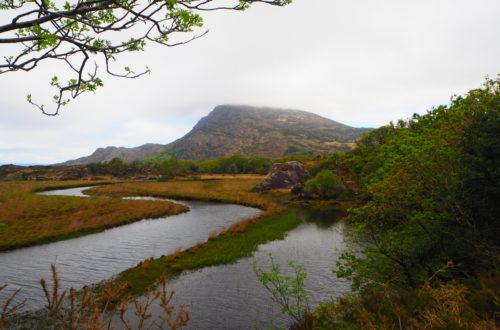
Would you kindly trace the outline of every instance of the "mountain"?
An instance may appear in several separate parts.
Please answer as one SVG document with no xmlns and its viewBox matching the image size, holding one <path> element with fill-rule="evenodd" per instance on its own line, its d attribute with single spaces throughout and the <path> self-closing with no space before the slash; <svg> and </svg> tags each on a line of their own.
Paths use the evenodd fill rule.
<svg viewBox="0 0 500 330">
<path fill-rule="evenodd" d="M 167 145 L 153 144 L 146 144 L 136 148 L 110 147 L 97 149 L 92 155 L 63 163 L 62 165 L 78 165 L 96 162 L 108 161 L 116 157 L 128 162 L 168 154 L 180 159 L 190 159 L 197 160 L 231 156 L 235 155 L 248 156 L 259 156 L 273 158 L 296 154 L 307 154 L 312 155 L 352 149 L 355 140 L 370 129 L 364 128 L 354 128 L 306 111 L 229 105 L 216 106 L 205 118 L 200 119 L 190 132 L 183 137 Z"/>
<path fill-rule="evenodd" d="M 105 148 L 99 148 L 89 156 L 83 157 L 57 165 L 83 165 L 91 163 L 97 163 L 105 161 L 109 161 L 115 158 L 119 158 L 126 162 L 130 162 L 155 156 L 165 152 L 165 146 L 160 144 L 147 143 L 138 147 L 130 148 L 109 146 Z"/>
<path fill-rule="evenodd" d="M 312 113 L 303 111 L 228 105 L 218 106 L 207 116 L 201 119 L 188 134 L 176 141 L 166 146 L 166 152 L 180 159 L 204 159 L 230 156 L 234 155 L 251 156 L 260 156 L 274 158 L 292 154 L 317 154 L 351 149 L 354 145 L 354 141 L 370 129 L 362 128 L 354 128 Z"/>
</svg>

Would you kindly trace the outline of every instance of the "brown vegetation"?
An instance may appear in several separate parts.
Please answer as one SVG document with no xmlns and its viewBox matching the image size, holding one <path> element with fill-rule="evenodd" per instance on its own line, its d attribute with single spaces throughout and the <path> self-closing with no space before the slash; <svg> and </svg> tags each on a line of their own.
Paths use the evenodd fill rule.
<svg viewBox="0 0 500 330">
<path fill-rule="evenodd" d="M 141 300 L 129 296 L 124 298 L 122 294 L 125 288 L 123 284 L 112 281 L 102 288 L 101 292 L 95 293 L 85 287 L 79 292 L 72 288 L 68 290 L 60 291 L 60 285 L 57 271 L 54 265 L 51 265 L 52 275 L 52 284 L 51 288 L 43 278 L 40 281 L 46 300 L 46 305 L 44 309 L 46 313 L 44 322 L 53 324 L 49 327 L 72 330 L 81 329 L 93 330 L 113 329 L 112 322 L 114 318 L 120 321 L 119 329 L 150 329 L 154 328 L 176 330 L 187 326 L 189 319 L 189 306 L 185 305 L 173 306 L 172 301 L 176 291 L 167 291 L 166 278 L 161 278 L 159 287 L 146 295 L 145 299 Z M 12 323 L 21 324 L 21 328 L 25 328 L 30 325 L 23 325 L 24 318 L 16 319 L 16 315 L 23 303 L 15 304 L 16 291 L 1 308 L 3 312 L 0 316 L 0 329 Z M 150 311 L 151 307 L 155 303 L 159 304 L 161 312 L 159 315 L 152 315 Z M 132 314 L 134 319 L 133 326 L 127 314 Z M 0 291 L 6 287 L 2 286 Z"/>
<path fill-rule="evenodd" d="M 362 297 L 358 296 L 344 296 L 338 299 L 335 303 L 329 302 L 322 303 L 315 311 L 313 317 L 313 328 L 328 329 L 336 329 L 335 325 L 356 323 L 363 329 L 383 330 L 388 329 L 407 329 L 411 330 L 424 329 L 461 329 L 484 330 L 497 330 L 498 326 L 493 318 L 478 314 L 467 300 L 467 295 L 472 294 L 466 286 L 456 282 L 442 283 L 432 286 L 428 281 L 418 288 L 411 294 L 418 299 L 417 303 L 409 304 L 410 295 L 405 298 L 398 297 L 387 292 L 370 292 Z"/>
<path fill-rule="evenodd" d="M 135 196 L 150 196 L 183 199 L 191 199 L 212 201 L 232 203 L 256 207 L 267 211 L 273 213 L 279 209 L 279 206 L 268 198 L 260 194 L 251 192 L 251 189 L 262 180 L 262 176 L 244 175 L 236 175 L 232 176 L 226 176 L 225 179 L 217 179 L 190 181 L 145 182 L 130 182 L 96 187 L 88 191 L 88 194 L 94 195 L 120 197 Z"/>
<path fill-rule="evenodd" d="M 217 238 L 218 234 L 216 230 L 212 230 L 212 232 L 211 230 L 208 236 L 208 240 L 212 240 L 216 238 Z"/>
<path fill-rule="evenodd" d="M 0 329 L 2 329 L 8 324 L 10 319 L 15 316 L 18 311 L 24 307 L 26 301 L 18 302 L 15 301 L 17 296 L 21 289 L 17 289 L 5 302 L 3 306 L 1 306 L 0 317 Z M 0 292 L 5 289 L 8 285 L 0 285 Z"/>
<path fill-rule="evenodd" d="M 165 215 L 177 214 L 188 210 L 185 206 L 163 201 L 125 200 L 118 199 L 86 198 L 62 196 L 46 196 L 35 194 L 35 191 L 50 189 L 88 185 L 86 181 L 65 182 L 61 187 L 61 182 L 0 182 L 0 250 L 38 244 L 77 236 L 132 222 L 145 218 L 153 218 Z"/>
</svg>

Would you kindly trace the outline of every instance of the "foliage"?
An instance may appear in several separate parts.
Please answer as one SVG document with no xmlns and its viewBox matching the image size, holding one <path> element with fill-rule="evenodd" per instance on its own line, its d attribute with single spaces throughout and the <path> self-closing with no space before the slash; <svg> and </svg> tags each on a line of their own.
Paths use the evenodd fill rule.
<svg viewBox="0 0 500 330">
<path fill-rule="evenodd" d="M 188 173 L 190 168 L 190 164 L 186 161 L 180 161 L 172 157 L 158 162 L 155 165 L 156 168 L 162 176 L 163 179 L 170 179 L 180 175 L 184 175 Z"/>
<path fill-rule="evenodd" d="M 253 264 L 253 269 L 259 280 L 266 289 L 271 295 L 271 299 L 281 307 L 281 312 L 292 318 L 295 323 L 300 323 L 309 312 L 309 300 L 307 291 L 304 284 L 307 273 L 302 266 L 292 261 L 288 263 L 293 272 L 293 276 L 281 274 L 280 264 L 276 263 L 271 253 L 269 257 L 271 264 L 270 272 L 266 272 L 259 267 L 255 260 Z"/>
<path fill-rule="evenodd" d="M 340 178 L 330 170 L 325 169 L 321 171 L 312 178 L 305 182 L 305 192 L 318 198 L 322 199 L 331 198 L 337 196 L 345 191 L 345 187 Z"/>
<path fill-rule="evenodd" d="M 458 283 L 441 283 L 431 286 L 427 281 L 421 288 L 407 291 L 398 295 L 389 293 L 389 291 L 373 291 L 362 295 L 341 297 L 334 302 L 322 302 L 313 313 L 313 328 L 320 330 L 333 330 L 372 329 L 376 330 L 395 329 L 406 329 L 410 330 L 429 329 L 497 330 L 494 319 L 483 319 L 484 316 L 476 312 L 470 304 L 468 298 L 469 291 L 467 287 Z"/>
<path fill-rule="evenodd" d="M 500 80 L 487 80 L 483 88 L 470 91 L 467 95 L 454 97 L 449 105 L 434 108 L 424 115 L 415 115 L 407 121 L 400 121 L 370 132 L 358 142 L 358 148 L 347 156 L 369 198 L 365 205 L 354 210 L 349 218 L 352 225 L 351 250 L 343 254 L 341 261 L 337 263 L 336 275 L 353 279 L 353 289 L 360 294 L 358 302 L 351 301 L 340 310 L 344 320 L 357 313 L 350 321 L 364 328 L 373 326 L 362 322 L 376 316 L 375 328 L 389 328 L 398 324 L 404 328 L 480 328 L 478 318 L 490 319 L 498 308 L 494 308 L 496 279 L 485 289 L 474 288 L 478 279 L 486 277 L 498 279 L 500 268 L 500 226 L 499 220 L 500 179 Z M 426 307 L 418 307 L 421 295 L 435 300 Z M 473 295 L 475 301 L 489 302 L 489 307 L 471 302 Z M 451 310 L 442 309 L 449 304 Z"/>
<path fill-rule="evenodd" d="M 232 156 L 227 158 L 222 158 L 200 161 L 197 164 L 198 172 L 209 173 L 219 173 L 242 174 L 247 174 L 251 173 L 258 174 L 266 174 L 269 170 L 273 162 L 271 159 L 260 157 L 252 157 Z"/>
<path fill-rule="evenodd" d="M 93 163 L 86 165 L 88 169 L 90 175 L 111 175 L 117 177 L 124 177 L 130 174 L 143 174 L 154 171 L 153 167 L 149 164 L 143 162 L 135 161 L 130 163 L 126 163 L 119 158 L 116 157 L 111 160 L 98 163 Z"/>
<path fill-rule="evenodd" d="M 201 173 L 224 174 L 266 174 L 273 162 L 271 159 L 260 157 L 245 157 L 236 155 L 231 157 L 221 158 L 217 158 L 206 160 L 179 160 L 171 156 L 163 156 L 148 161 L 148 164 L 152 162 L 158 171 L 166 178 L 171 178 L 184 175 Z"/>
<path fill-rule="evenodd" d="M 167 180 L 179 176 L 183 176 L 194 175 L 202 173 L 221 174 L 266 174 L 273 163 L 273 160 L 261 157 L 251 157 L 233 156 L 225 158 L 218 158 L 206 160 L 180 160 L 168 155 L 162 155 L 161 157 L 157 157 L 143 161 L 136 161 L 129 163 L 125 163 L 120 158 L 115 158 L 110 161 L 106 161 L 98 163 L 92 163 L 86 166 L 90 175 L 111 175 L 117 177 L 126 177 L 135 174 L 160 174 L 163 180 Z"/>
<path fill-rule="evenodd" d="M 315 162 L 314 163 L 314 164 L 309 170 L 310 175 L 313 176 L 317 175 L 320 172 L 326 169 L 333 170 L 341 164 L 346 155 L 343 151 L 338 153 L 332 154 L 322 155 L 320 159 Z"/>
<path fill-rule="evenodd" d="M 36 106 L 46 115 L 57 115 L 60 108 L 86 91 L 94 92 L 103 85 L 103 80 L 98 75 L 98 57 L 102 61 L 108 74 L 128 78 L 136 78 L 150 72 L 149 67 L 137 73 L 128 65 L 119 71 L 112 65 L 122 53 L 143 51 L 148 43 L 154 43 L 169 47 L 185 44 L 204 35 L 206 31 L 194 35 L 195 30 L 203 26 L 202 12 L 218 10 L 245 10 L 255 3 L 264 3 L 277 6 L 288 5 L 292 0 L 231 0 L 223 3 L 213 0 L 179 0 L 155 1 L 131 0 L 127 1 L 115 0 L 51 1 L 0 0 L 0 8 L 2 19 L 0 23 L 0 44 L 12 44 L 13 54 L 9 55 L 2 51 L 4 60 L 0 65 L 0 74 L 13 71 L 30 71 L 37 67 L 41 61 L 52 60 L 66 67 L 68 74 L 63 76 L 52 76 L 50 83 L 58 92 L 52 97 L 57 109 L 53 112 L 47 112 L 44 106 L 34 102 L 31 95 L 27 95 L 27 101 Z"/>
</svg>

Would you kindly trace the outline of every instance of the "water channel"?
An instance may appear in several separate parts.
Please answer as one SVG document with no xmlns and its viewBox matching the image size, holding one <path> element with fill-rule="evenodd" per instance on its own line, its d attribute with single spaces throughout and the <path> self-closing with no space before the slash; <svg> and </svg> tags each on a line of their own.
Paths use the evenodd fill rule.
<svg viewBox="0 0 500 330">
<path fill-rule="evenodd" d="M 291 271 L 286 265 L 290 259 L 305 266 L 308 274 L 305 283 L 313 307 L 322 301 L 333 299 L 349 291 L 349 282 L 334 277 L 332 270 L 345 244 L 343 232 L 345 225 L 340 219 L 342 215 L 335 212 L 320 212 L 302 209 L 296 211 L 296 215 L 302 219 L 302 223 L 288 233 L 285 239 L 262 244 L 251 258 L 244 258 L 233 264 L 210 267 L 185 273 L 169 282 L 169 288 L 176 291 L 176 303 L 190 305 L 189 329 L 260 329 L 270 326 L 286 326 L 290 320 L 281 314 L 279 306 L 273 303 L 253 272 L 252 264 L 255 260 L 263 269 L 269 265 L 269 253 L 282 265 L 285 273 Z M 8 283 L 11 290 L 21 288 L 21 298 L 28 298 L 27 309 L 36 309 L 44 306 L 43 294 L 39 284 L 40 277 L 50 278 L 50 264 L 54 263 L 59 271 L 61 283 L 66 287 L 80 288 L 84 285 L 95 283 L 105 280 L 151 256 L 157 257 L 171 252 L 177 247 L 185 248 L 206 240 L 211 230 L 219 230 L 238 220 L 255 216 L 259 213 L 258 209 L 237 205 L 190 201 L 178 201 L 190 207 L 190 211 L 183 214 L 156 219 L 147 219 L 87 236 L 43 245 L 4 252 L 0 252 L 0 283 Z M 82 192 L 90 187 L 44 192 L 48 195 L 85 196 Z M 153 306 L 152 314 L 159 314 L 159 306 Z M 4 297 L 0 296 L 0 306 L 5 297 L 5 292 Z"/>
</svg>

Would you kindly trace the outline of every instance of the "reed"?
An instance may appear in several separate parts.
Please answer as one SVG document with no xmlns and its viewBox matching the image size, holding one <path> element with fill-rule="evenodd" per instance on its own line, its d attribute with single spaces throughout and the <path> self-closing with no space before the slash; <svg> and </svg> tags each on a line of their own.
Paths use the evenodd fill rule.
<svg viewBox="0 0 500 330">
<path fill-rule="evenodd" d="M 88 185 L 87 181 L 76 181 L 72 182 L 0 182 L 0 250 L 4 250 L 66 239 L 100 231 L 109 228 L 125 224 L 145 218 L 155 218 L 166 215 L 176 214 L 187 211 L 186 207 L 178 204 L 162 201 L 131 200 L 71 197 L 63 196 L 46 196 L 34 194 L 38 191 Z"/>
<path fill-rule="evenodd" d="M 167 290 L 167 282 L 166 277 L 159 278 L 159 286 L 153 290 L 149 291 L 143 299 L 123 295 L 125 285 L 120 283 L 111 282 L 104 286 L 100 292 L 95 292 L 86 287 L 79 291 L 72 288 L 68 290 L 61 290 L 58 274 L 55 266 L 51 264 L 52 276 L 52 286 L 47 285 L 47 281 L 43 277 L 40 281 L 46 300 L 44 324 L 51 328 L 70 330 L 84 329 L 89 330 L 97 330 L 112 329 L 112 319 L 119 321 L 119 329 L 136 330 L 150 329 L 154 328 L 176 330 L 184 328 L 189 324 L 189 305 L 184 305 L 177 306 L 172 303 L 176 292 Z M 24 302 L 15 305 L 14 301 L 18 292 L 16 291 L 5 304 L 0 315 L 0 329 L 12 325 L 16 328 L 29 328 L 33 326 L 27 314 L 17 315 Z M 150 310 L 152 305 L 157 303 L 160 307 L 160 313 L 153 315 Z M 1 292 L 7 286 L 0 286 Z"/>
</svg>

